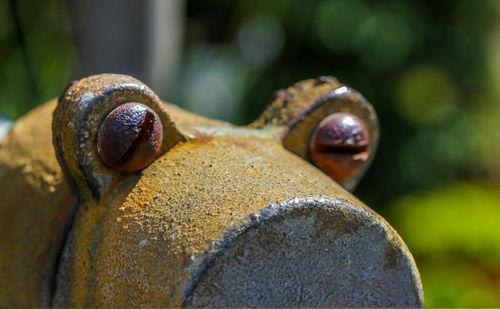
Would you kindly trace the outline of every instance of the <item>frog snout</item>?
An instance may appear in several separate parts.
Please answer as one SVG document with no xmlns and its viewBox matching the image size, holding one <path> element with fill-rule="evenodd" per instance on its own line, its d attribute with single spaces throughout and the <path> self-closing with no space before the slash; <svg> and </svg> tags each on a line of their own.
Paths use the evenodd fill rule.
<svg viewBox="0 0 500 309">
<path fill-rule="evenodd" d="M 98 224 L 86 238 L 103 240 L 94 247 L 84 248 L 99 256 L 95 273 L 80 275 L 93 278 L 95 285 L 87 286 L 88 294 L 116 304 L 139 303 L 143 298 L 160 303 L 192 307 L 233 306 L 378 306 L 418 306 L 421 302 L 418 274 L 410 254 L 397 234 L 385 221 L 319 170 L 275 143 L 253 137 L 242 138 L 229 135 L 194 139 L 177 145 L 146 168 L 137 179 L 119 190 L 120 194 L 104 197 L 107 212 L 94 221 Z M 74 276 L 74 272 L 60 274 L 60 279 L 65 282 Z M 59 304 L 68 304 L 67 300 L 61 298 Z M 77 294 L 60 291 L 62 295 Z M 112 283 L 113 289 L 104 288 Z"/>
<path fill-rule="evenodd" d="M 316 198 L 299 198 L 288 201 L 278 202 L 251 215 L 240 222 L 237 228 L 230 229 L 219 238 L 209 250 L 195 256 L 192 278 L 184 291 L 184 305 L 191 307 L 293 306 L 319 307 L 375 306 L 416 306 L 420 305 L 417 274 L 412 259 L 392 229 L 377 222 L 376 217 L 367 213 L 361 208 L 344 200 L 335 200 Z"/>
<path fill-rule="evenodd" d="M 418 274 L 411 255 L 395 231 L 380 217 L 336 183 L 307 162 L 276 145 L 259 140 L 238 140 L 237 144 L 219 137 L 207 144 L 194 146 L 192 152 L 189 145 L 179 146 L 179 152 L 183 146 L 193 159 L 191 171 L 185 171 L 187 179 L 194 179 L 193 187 L 209 188 L 206 193 L 220 196 L 217 202 L 197 203 L 197 214 L 207 212 L 207 216 L 193 216 L 202 224 L 199 228 L 212 236 L 207 239 L 208 248 L 193 250 L 188 267 L 189 278 L 182 292 L 183 306 L 207 307 L 216 306 L 234 307 L 251 306 L 332 306 L 419 306 L 421 299 Z M 177 188 L 188 186 L 184 179 Z M 175 160 L 166 155 L 165 162 Z M 207 232 L 216 229 L 215 233 Z"/>
</svg>

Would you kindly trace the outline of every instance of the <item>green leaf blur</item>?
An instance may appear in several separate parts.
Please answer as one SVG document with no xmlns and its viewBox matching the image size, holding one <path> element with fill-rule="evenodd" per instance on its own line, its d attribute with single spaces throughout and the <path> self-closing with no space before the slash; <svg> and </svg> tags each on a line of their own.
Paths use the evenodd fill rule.
<svg viewBox="0 0 500 309">
<path fill-rule="evenodd" d="M 430 307 L 447 307 L 451 306 L 468 307 L 487 307 L 500 305 L 500 232 L 500 193 L 497 187 L 483 183 L 457 183 L 432 191 L 413 194 L 402 198 L 391 205 L 388 219 L 398 231 L 405 241 L 416 259 L 422 277 L 426 304 Z"/>
</svg>

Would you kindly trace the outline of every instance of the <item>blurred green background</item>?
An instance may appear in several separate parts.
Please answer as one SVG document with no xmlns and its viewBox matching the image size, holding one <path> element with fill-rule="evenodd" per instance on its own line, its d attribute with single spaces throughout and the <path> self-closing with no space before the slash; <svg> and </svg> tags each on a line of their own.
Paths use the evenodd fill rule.
<svg viewBox="0 0 500 309">
<path fill-rule="evenodd" d="M 426 307 L 500 307 L 500 1 L 490 0 L 407 1 L 343 0 L 290 1 L 282 0 L 191 1 L 171 0 L 177 2 L 177 23 L 181 26 L 176 58 L 156 55 L 154 67 L 169 67 L 169 79 L 156 80 L 154 89 L 166 99 L 198 113 L 242 124 L 252 121 L 260 114 L 272 92 L 300 80 L 323 75 L 332 75 L 361 92 L 376 108 L 381 124 L 381 142 L 376 159 L 354 194 L 388 219 L 399 232 L 414 255 L 423 280 Z M 88 15 L 76 26 L 74 15 L 79 14 L 74 1 L 41 0 L 37 1 L 0 1 L 0 115 L 15 119 L 47 100 L 58 96 L 70 80 L 88 74 L 90 65 L 82 57 L 82 32 L 93 23 L 93 14 Z M 109 25 L 96 30 L 106 38 L 112 38 L 120 31 L 112 30 L 113 10 L 97 9 Z M 132 74 L 148 82 L 150 76 L 124 68 L 122 64 L 115 69 L 97 66 L 95 74 L 111 69 L 116 73 Z M 137 12 L 137 27 L 148 23 L 151 12 Z M 147 53 L 132 58 L 147 61 Z M 137 36 L 130 35 L 131 45 L 137 44 Z M 127 48 L 114 54 L 127 53 Z"/>
</svg>

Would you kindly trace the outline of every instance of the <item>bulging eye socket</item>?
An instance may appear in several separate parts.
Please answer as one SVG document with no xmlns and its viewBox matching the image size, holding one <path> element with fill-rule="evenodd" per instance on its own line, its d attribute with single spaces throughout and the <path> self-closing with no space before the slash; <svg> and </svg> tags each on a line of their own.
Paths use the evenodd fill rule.
<svg viewBox="0 0 500 309">
<path fill-rule="evenodd" d="M 357 91 L 340 83 L 336 79 L 328 77 L 319 77 L 321 78 L 302 81 L 291 86 L 285 90 L 280 90 L 273 96 L 269 105 L 262 114 L 250 127 L 256 128 L 275 126 L 283 128 L 283 133 L 279 136 L 285 149 L 304 159 L 318 166 L 326 173 L 333 177 L 336 182 L 348 191 L 352 191 L 361 179 L 372 161 L 378 144 L 379 136 L 379 128 L 376 112 L 369 102 Z M 326 167 L 317 160 L 312 160 L 310 145 L 311 138 L 318 127 L 319 123 L 333 113 L 349 113 L 361 119 L 367 133 L 369 144 L 365 153 L 356 157 L 365 162 L 359 169 L 353 167 L 345 169 L 352 176 L 335 175 L 339 173 L 325 171 Z"/>
<path fill-rule="evenodd" d="M 337 181 L 342 181 L 347 179 L 358 173 L 369 158 L 371 148 L 369 131 L 364 123 L 360 118 L 353 114 L 344 112 L 340 112 L 330 114 L 319 123 L 312 135 L 309 146 L 309 155 L 313 163 L 333 179 Z"/>
<path fill-rule="evenodd" d="M 163 129 L 161 121 L 159 117 L 154 110 L 143 104 L 134 102 L 130 102 L 118 106 L 107 115 L 99 129 L 97 141 L 97 151 L 99 156 L 103 163 L 112 169 L 119 172 L 126 173 L 133 172 L 142 169 L 151 163 L 160 152 L 163 140 Z"/>
</svg>

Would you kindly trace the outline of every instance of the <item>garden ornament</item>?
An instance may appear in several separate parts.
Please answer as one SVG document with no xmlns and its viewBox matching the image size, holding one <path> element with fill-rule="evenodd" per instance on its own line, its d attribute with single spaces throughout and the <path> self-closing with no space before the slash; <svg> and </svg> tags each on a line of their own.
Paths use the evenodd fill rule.
<svg viewBox="0 0 500 309">
<path fill-rule="evenodd" d="M 103 74 L 88 77 L 71 83 L 58 100 L 51 101 L 29 113 L 14 124 L 0 145 L 0 305 L 4 307 L 136 307 L 154 306 L 169 307 L 282 307 L 423 306 L 423 297 L 419 274 L 410 252 L 396 232 L 383 218 L 350 194 L 373 158 L 379 136 L 376 114 L 371 106 L 359 93 L 329 77 L 301 81 L 276 93 L 262 115 L 248 126 L 240 127 L 221 121 L 204 118 L 163 102 L 144 83 L 125 75 Z"/>
</svg>

